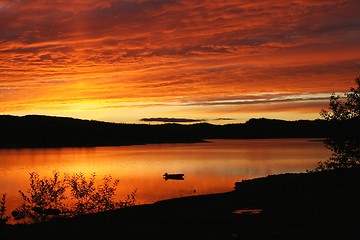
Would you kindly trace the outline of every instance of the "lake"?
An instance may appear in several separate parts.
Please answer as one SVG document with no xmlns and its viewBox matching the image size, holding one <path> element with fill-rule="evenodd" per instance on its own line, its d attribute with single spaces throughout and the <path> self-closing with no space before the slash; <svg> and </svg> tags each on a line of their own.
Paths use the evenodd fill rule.
<svg viewBox="0 0 360 240">
<path fill-rule="evenodd" d="M 170 198 L 194 195 L 224 192 L 233 190 L 235 182 L 247 179 L 275 174 L 291 172 L 296 173 L 315 168 L 319 161 L 323 161 L 330 157 L 331 153 L 319 139 L 263 139 L 241 140 L 220 140 L 214 139 L 207 142 L 184 144 L 156 144 L 129 146 L 81 148 L 31 149 L 6 149 L 0 150 L 0 194 L 7 193 L 7 206 L 9 212 L 20 204 L 19 190 L 26 191 L 29 187 L 29 172 L 38 172 L 41 177 L 52 177 L 53 171 L 57 170 L 62 178 L 66 174 L 83 173 L 86 177 L 90 177 L 91 173 L 96 173 L 99 182 L 106 175 L 110 175 L 115 179 L 119 179 L 117 199 L 125 199 L 126 195 L 137 189 L 136 199 L 138 204 L 149 203 Z M 184 173 L 184 180 L 163 180 L 164 172 L 171 173 Z"/>
</svg>

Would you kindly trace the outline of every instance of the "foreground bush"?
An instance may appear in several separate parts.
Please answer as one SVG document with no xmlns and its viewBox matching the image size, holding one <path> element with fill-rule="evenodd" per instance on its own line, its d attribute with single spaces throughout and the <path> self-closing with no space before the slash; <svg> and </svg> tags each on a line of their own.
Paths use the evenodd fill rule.
<svg viewBox="0 0 360 240">
<path fill-rule="evenodd" d="M 0 225 L 3 224 L 4 224 L 8 221 L 9 217 L 7 216 L 5 216 L 6 206 L 5 207 L 6 203 L 6 194 L 2 194 L 2 196 L 0 202 Z"/>
<path fill-rule="evenodd" d="M 92 174 L 89 180 L 86 180 L 85 176 L 81 173 L 75 174 L 71 177 L 67 177 L 66 181 L 70 187 L 71 193 L 72 198 L 76 200 L 75 206 L 72 210 L 73 214 L 77 215 L 82 214 L 98 212 L 134 205 L 135 201 L 135 196 L 136 190 L 131 194 L 133 197 L 132 199 L 126 198 L 125 201 L 115 201 L 114 199 L 117 186 L 120 181 L 116 179 L 113 183 L 111 176 L 105 176 L 103 179 L 103 184 L 95 187 L 95 173 Z"/>
<path fill-rule="evenodd" d="M 40 178 L 36 172 L 30 173 L 30 188 L 25 192 L 19 190 L 23 203 L 15 209 L 11 214 L 15 220 L 25 223 L 31 223 L 44 222 L 54 218 L 65 217 L 71 217 L 82 214 L 93 213 L 136 205 L 135 204 L 135 199 L 136 189 L 122 201 L 115 201 L 115 195 L 119 180 L 113 180 L 110 175 L 106 176 L 102 179 L 102 184 L 98 185 L 95 184 L 96 175 L 94 172 L 88 180 L 82 173 L 78 173 L 71 176 L 67 175 L 62 179 L 60 179 L 60 174 L 54 170 L 52 178 Z M 3 202 L 0 202 L 0 219 L 8 219 L 3 216 L 5 211 L 5 197 L 3 197 Z M 64 203 L 67 199 L 66 191 L 70 189 L 70 195 L 74 203 L 70 206 Z"/>
</svg>

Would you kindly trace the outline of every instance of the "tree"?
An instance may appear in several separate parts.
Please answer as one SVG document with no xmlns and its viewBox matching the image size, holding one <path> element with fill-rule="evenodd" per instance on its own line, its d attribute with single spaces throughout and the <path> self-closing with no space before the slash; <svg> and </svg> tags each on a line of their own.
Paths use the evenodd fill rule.
<svg viewBox="0 0 360 240">
<path fill-rule="evenodd" d="M 340 95 L 336 95 L 333 93 L 330 98 L 329 109 L 330 111 L 323 109 L 321 110 L 320 114 L 324 119 L 332 121 L 341 121 L 351 119 L 360 116 L 360 77 L 355 78 L 355 83 L 357 84 L 357 88 L 351 87 L 350 92 L 343 95 L 347 98 L 343 100 Z"/>
<path fill-rule="evenodd" d="M 351 87 L 351 92 L 344 94 L 345 99 L 333 93 L 330 98 L 329 110 L 321 110 L 320 114 L 324 119 L 337 123 L 333 125 L 338 130 L 333 132 L 331 136 L 325 140 L 325 146 L 332 151 L 332 156 L 324 162 L 319 162 L 316 171 L 329 170 L 341 168 L 351 168 L 360 166 L 360 134 L 357 132 L 360 124 L 360 77 L 355 78 L 356 88 Z"/>
<path fill-rule="evenodd" d="M 59 179 L 59 174 L 56 170 L 53 173 L 53 178 L 46 178 L 40 179 L 39 174 L 35 172 L 30 172 L 30 189 L 27 190 L 27 192 L 19 191 L 20 194 L 24 202 L 11 213 L 15 220 L 23 220 L 24 222 L 28 221 L 32 223 L 43 222 L 60 216 L 62 212 L 66 212 L 66 207 L 64 201 L 66 198 L 65 194 L 66 186 L 64 180 Z"/>
<path fill-rule="evenodd" d="M 345 168 L 352 168 L 360 166 L 360 143 L 359 139 L 349 138 L 329 138 L 325 140 L 325 147 L 332 151 L 331 157 L 324 162 L 319 162 L 318 167 L 315 169 L 319 171 L 324 170 L 329 170 Z"/>
</svg>

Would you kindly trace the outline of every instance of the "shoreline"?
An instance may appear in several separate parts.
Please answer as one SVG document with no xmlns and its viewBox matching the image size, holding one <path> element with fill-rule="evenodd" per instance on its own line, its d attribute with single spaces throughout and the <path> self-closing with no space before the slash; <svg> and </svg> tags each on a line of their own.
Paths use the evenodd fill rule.
<svg viewBox="0 0 360 240">
<path fill-rule="evenodd" d="M 126 239 L 143 239 L 147 238 L 166 239 L 277 239 L 354 239 L 359 236 L 358 229 L 359 225 L 358 218 L 360 211 L 359 201 L 360 197 L 360 169 L 346 169 L 332 171 L 309 173 L 291 173 L 266 176 L 234 183 L 234 190 L 229 192 L 192 196 L 163 200 L 150 204 L 137 205 L 132 207 L 93 214 L 84 215 L 68 219 L 60 219 L 44 223 L 28 225 L 6 225 L 1 227 L 1 236 L 5 236 L 11 239 L 19 239 L 33 234 L 38 239 L 45 239 L 49 236 L 55 235 L 65 239 L 91 239 L 95 236 L 103 238 L 109 238 L 115 236 Z M 260 214 L 251 214 L 251 209 L 261 209 Z M 233 213 L 237 210 L 250 210 L 242 214 Z"/>
<path fill-rule="evenodd" d="M 0 137 L 0 147 L 4 149 L 13 148 L 44 148 L 116 146 L 138 145 L 156 143 L 182 143 L 201 142 L 207 139 L 257 139 L 280 138 L 326 138 L 335 135 L 341 136 L 347 132 L 351 133 L 358 128 L 358 120 L 350 121 L 340 125 L 337 125 L 332 122 L 318 119 L 314 120 L 304 120 L 288 121 L 276 119 L 267 119 L 263 118 L 255 119 L 250 119 L 244 123 L 217 125 L 207 123 L 187 124 L 169 123 L 156 125 L 138 124 L 126 124 L 86 120 L 62 117 L 56 117 L 36 115 L 27 115 L 22 117 L 7 115 L 0 115 L 0 129 L 2 133 Z"/>
<path fill-rule="evenodd" d="M 271 140 L 278 139 L 282 140 L 285 139 L 309 139 L 310 142 L 325 142 L 323 141 L 327 139 L 323 137 L 265 137 L 261 138 L 216 138 L 206 139 L 187 141 L 171 141 L 157 142 L 137 143 L 121 144 L 115 145 L 117 144 L 101 145 L 72 145 L 66 146 L 68 145 L 47 146 L 25 147 L 18 146 L 14 147 L 1 147 L 0 145 L 0 150 L 15 150 L 32 149 L 30 150 L 37 149 L 50 149 L 73 148 L 86 148 L 109 147 L 116 147 L 139 146 L 151 145 L 166 144 L 185 144 L 208 143 L 212 143 L 212 140 L 268 140 L 273 139 Z"/>
<path fill-rule="evenodd" d="M 87 145 L 64 145 L 44 146 L 24 147 L 20 146 L 8 147 L 1 147 L 0 145 L 0 150 L 9 150 L 36 149 L 51 149 L 72 148 L 86 148 L 107 147 L 115 147 L 136 146 L 140 146 L 154 144 L 182 144 L 203 143 L 209 143 L 209 141 L 201 139 L 202 140 L 184 141 L 178 141 L 158 142 L 154 142 L 138 143 L 118 144 L 114 144 L 94 145 L 91 144 Z"/>
</svg>

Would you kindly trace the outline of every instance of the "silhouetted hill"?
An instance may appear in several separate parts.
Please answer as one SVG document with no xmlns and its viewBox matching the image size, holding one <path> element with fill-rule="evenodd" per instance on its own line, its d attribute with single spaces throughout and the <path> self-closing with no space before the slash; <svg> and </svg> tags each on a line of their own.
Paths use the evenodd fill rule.
<svg viewBox="0 0 360 240">
<path fill-rule="evenodd" d="M 205 123 L 201 123 L 188 125 L 178 124 L 161 124 L 157 125 L 112 123 L 108 122 L 84 120 L 71 118 L 30 115 L 21 117 L 6 115 L 0 115 L 0 148 L 39 147 L 100 146 L 111 146 L 141 144 L 158 143 L 198 142 L 208 139 L 230 139 L 253 138 L 324 138 L 333 135 L 340 135 L 358 132 L 360 124 L 359 118 L 345 123 L 336 123 L 323 120 L 308 120 L 290 121 L 267 119 L 251 119 L 245 123 L 239 124 L 216 125 Z"/>
</svg>

